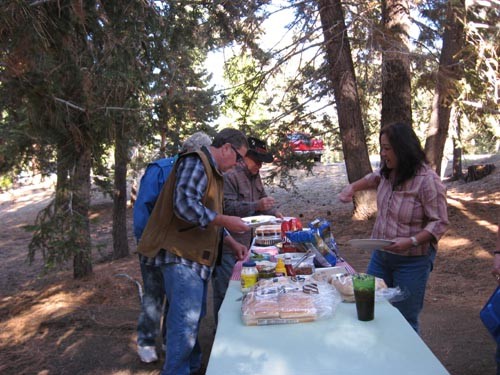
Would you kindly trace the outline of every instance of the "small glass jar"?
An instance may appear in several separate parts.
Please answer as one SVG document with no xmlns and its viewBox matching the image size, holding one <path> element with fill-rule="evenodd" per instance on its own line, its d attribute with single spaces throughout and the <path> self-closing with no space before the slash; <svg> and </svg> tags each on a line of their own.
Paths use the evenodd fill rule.
<svg viewBox="0 0 500 375">
<path fill-rule="evenodd" d="M 258 277 L 259 281 L 261 279 L 270 279 L 275 277 L 275 267 L 273 266 L 264 266 L 259 272 Z"/>
<path fill-rule="evenodd" d="M 296 276 L 296 274 L 292 264 L 292 258 L 290 254 L 286 254 L 285 257 L 285 263 L 286 275 L 291 277 Z"/>
<path fill-rule="evenodd" d="M 256 263 L 253 261 L 248 261 L 243 263 L 241 274 L 241 291 L 244 293 L 248 293 L 251 289 L 257 282 L 258 276 L 258 271 L 256 267 Z"/>
</svg>

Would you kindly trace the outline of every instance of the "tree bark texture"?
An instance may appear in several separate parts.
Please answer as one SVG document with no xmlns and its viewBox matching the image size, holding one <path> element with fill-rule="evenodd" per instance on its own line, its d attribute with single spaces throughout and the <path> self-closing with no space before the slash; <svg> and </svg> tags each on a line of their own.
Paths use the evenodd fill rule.
<svg viewBox="0 0 500 375">
<path fill-rule="evenodd" d="M 441 170 L 441 161 L 443 156 L 443 152 L 448 133 L 452 103 L 458 95 L 458 91 L 455 85 L 463 76 L 463 69 L 459 55 L 464 43 L 464 33 L 463 22 L 461 18 L 465 9 L 464 1 L 459 2 L 448 3 L 445 27 L 443 37 L 443 43 L 437 75 L 435 92 L 432 104 L 432 111 L 426 138 L 425 151 L 427 157 L 432 168 L 439 174 Z"/>
<path fill-rule="evenodd" d="M 460 144 L 456 138 L 453 138 L 453 146 L 454 144 L 453 151 L 452 173 L 452 178 L 455 180 L 460 180 L 464 178 L 464 177 L 462 169 L 462 148 L 457 144 Z"/>
<path fill-rule="evenodd" d="M 57 178 L 55 190 L 55 211 L 62 210 L 66 210 L 68 203 L 69 199 L 68 195 L 70 190 L 70 167 L 68 164 L 68 155 L 65 155 L 64 148 L 63 144 L 57 144 L 57 162 L 56 172 Z"/>
<path fill-rule="evenodd" d="M 329 78 L 332 86 L 335 99 L 343 150 L 349 182 L 354 182 L 372 171 L 367 148 L 360 104 L 351 52 L 343 10 L 340 0 L 319 0 L 318 5 L 323 31 L 329 68 Z M 374 212 L 373 207 L 374 199 L 365 193 L 356 195 L 354 203 L 355 213 L 363 212 L 364 217 L 369 216 Z"/>
<path fill-rule="evenodd" d="M 115 124 L 115 171 L 113 201 L 113 228 L 112 232 L 113 238 L 113 258 L 117 259 L 125 257 L 129 255 L 126 214 L 127 206 L 127 196 L 126 196 L 128 153 L 128 141 L 125 132 L 124 118 L 118 118 L 119 123 Z"/>
<path fill-rule="evenodd" d="M 81 278 L 92 273 L 91 245 L 89 215 L 91 182 L 90 178 L 91 168 L 91 151 L 87 144 L 82 143 L 75 150 L 76 154 L 74 172 L 72 176 L 72 190 L 73 194 L 72 205 L 73 214 L 72 217 L 74 227 L 78 228 L 79 234 L 76 242 L 78 247 L 73 259 L 73 274 L 74 278 Z"/>
<path fill-rule="evenodd" d="M 381 126 L 397 122 L 403 122 L 412 125 L 411 99 L 411 78 L 409 44 L 409 28 L 410 24 L 409 15 L 409 5 L 407 0 L 382 0 L 382 14 L 384 29 L 381 42 L 382 52 L 382 97 Z"/>
<path fill-rule="evenodd" d="M 455 180 L 463 180 L 464 176 L 462 169 L 462 149 L 461 128 L 460 113 L 457 113 L 455 110 L 452 119 L 453 119 L 452 124 L 455 130 L 452 138 L 453 146 L 453 151 L 452 174 L 452 178 Z"/>
</svg>

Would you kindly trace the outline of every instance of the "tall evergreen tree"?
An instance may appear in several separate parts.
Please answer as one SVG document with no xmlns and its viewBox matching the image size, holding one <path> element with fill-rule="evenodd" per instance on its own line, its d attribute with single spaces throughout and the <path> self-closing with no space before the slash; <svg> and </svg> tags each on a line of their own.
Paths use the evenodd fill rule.
<svg viewBox="0 0 500 375">
<path fill-rule="evenodd" d="M 325 41 L 327 58 L 329 66 L 329 75 L 334 93 L 339 124 L 348 177 L 351 182 L 358 180 L 371 171 L 371 166 L 365 140 L 364 130 L 355 74 L 351 53 L 351 49 L 345 23 L 344 14 L 340 0 L 323 0 L 318 3 Z M 355 199 L 355 211 L 358 216 L 364 217 L 373 213 L 373 206 L 369 203 L 373 201 L 373 194 L 369 191 L 362 194 L 358 194 Z"/>
<path fill-rule="evenodd" d="M 396 122 L 403 122 L 412 125 L 411 92 L 410 51 L 409 30 L 410 26 L 409 7 L 409 1 L 405 0 L 382 0 L 382 11 L 383 33 L 380 38 L 382 53 L 382 91 L 381 126 Z"/>
<path fill-rule="evenodd" d="M 0 8 L 1 55 L 3 67 L 0 88 L 8 99 L 2 99 L 2 108 L 9 110 L 3 125 L 13 122 L 15 118 L 24 118 L 22 131 L 24 146 L 17 142 L 19 153 L 33 153 L 48 174 L 57 167 L 56 198 L 50 208 L 41 213 L 37 222 L 38 227 L 30 247 L 31 259 L 38 250 L 43 254 L 48 269 L 73 258 L 75 278 L 85 276 L 92 271 L 88 213 L 90 205 L 90 183 L 91 167 L 110 175 L 103 162 L 110 147 L 114 148 L 115 155 L 113 196 L 114 200 L 114 258 L 128 254 L 125 215 L 125 192 L 128 155 L 131 145 L 147 138 L 145 118 L 161 119 L 160 127 L 172 126 L 170 135 L 178 140 L 181 135 L 203 126 L 215 113 L 213 106 L 213 93 L 206 89 L 206 74 L 198 68 L 208 49 L 235 40 L 244 40 L 251 44 L 253 12 L 266 1 L 248 1 L 201 3 L 128 1 L 124 4 L 95 1 L 81 2 L 21 1 L 7 0 Z M 157 70 L 165 72 L 169 80 L 157 83 Z M 16 165 L 4 163 L 2 167 L 11 168 Z M 154 109 L 151 102 L 162 102 Z M 8 146 L 16 147 L 10 138 Z"/>
<path fill-rule="evenodd" d="M 459 95 L 457 88 L 457 84 L 464 74 L 463 65 L 460 63 L 461 57 L 460 55 L 464 47 L 464 38 L 465 6 L 464 1 L 449 1 L 446 7 L 446 18 L 442 40 L 443 41 L 436 80 L 436 85 L 435 92 L 432 104 L 432 110 L 425 145 L 425 152 L 432 168 L 439 174 L 441 173 L 441 161 L 443 157 L 443 152 L 448 133 L 452 105 Z"/>
</svg>

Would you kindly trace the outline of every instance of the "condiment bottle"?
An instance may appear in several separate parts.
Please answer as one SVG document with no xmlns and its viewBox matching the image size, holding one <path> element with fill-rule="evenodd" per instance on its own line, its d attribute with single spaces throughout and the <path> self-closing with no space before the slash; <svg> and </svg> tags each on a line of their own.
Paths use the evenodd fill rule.
<svg viewBox="0 0 500 375">
<path fill-rule="evenodd" d="M 287 232 L 291 231 L 290 222 L 285 220 L 281 223 L 281 233 L 282 247 L 282 251 L 283 253 L 290 252 L 295 252 L 296 250 L 289 239 L 287 238 L 286 233 Z"/>
<path fill-rule="evenodd" d="M 285 255 L 285 267 L 287 276 L 296 276 L 292 263 L 292 258 L 290 254 L 286 254 L 288 255 Z"/>
<path fill-rule="evenodd" d="M 252 287 L 257 283 L 258 275 L 258 271 L 256 267 L 256 263 L 253 261 L 248 261 L 243 263 L 242 268 L 241 275 L 240 280 L 241 278 L 241 292 L 245 293 L 249 292 Z"/>
<path fill-rule="evenodd" d="M 281 276 L 285 276 L 287 275 L 285 265 L 282 258 L 278 258 L 277 264 L 275 270 L 275 275 L 276 277 Z"/>
</svg>

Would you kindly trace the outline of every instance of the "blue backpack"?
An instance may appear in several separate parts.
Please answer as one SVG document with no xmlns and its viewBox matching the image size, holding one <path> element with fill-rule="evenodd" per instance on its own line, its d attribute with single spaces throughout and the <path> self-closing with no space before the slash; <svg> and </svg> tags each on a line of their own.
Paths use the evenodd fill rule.
<svg viewBox="0 0 500 375">
<path fill-rule="evenodd" d="M 149 164 L 148 165 L 144 174 L 141 179 L 137 198 L 134 204 L 133 215 L 133 222 L 134 234 L 138 242 L 140 239 L 162 188 L 173 168 L 178 157 L 174 155 L 174 157 L 160 159 Z"/>
<path fill-rule="evenodd" d="M 480 311 L 480 318 L 484 325 L 490 333 L 499 346 L 500 344 L 500 286 L 497 286 L 494 292 L 490 297 L 488 301 Z"/>
</svg>

